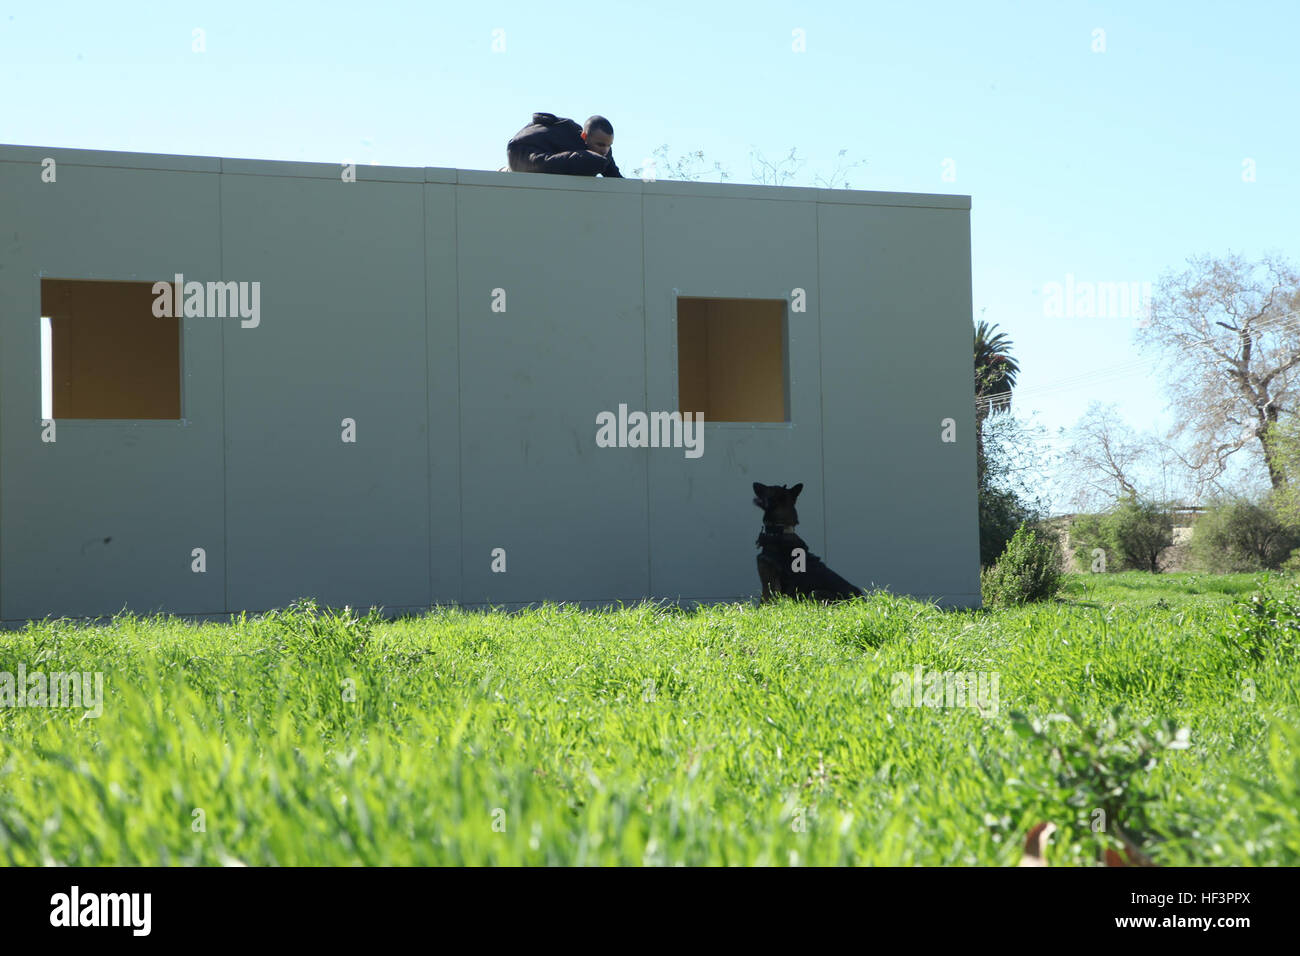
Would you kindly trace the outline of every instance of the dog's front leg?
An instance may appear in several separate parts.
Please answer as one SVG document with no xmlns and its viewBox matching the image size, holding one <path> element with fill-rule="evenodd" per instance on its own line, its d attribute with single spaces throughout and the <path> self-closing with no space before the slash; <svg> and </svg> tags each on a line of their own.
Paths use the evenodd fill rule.
<svg viewBox="0 0 1300 956">
<path fill-rule="evenodd" d="M 757 558 L 757 567 L 760 579 L 762 592 L 760 603 L 768 603 L 774 600 L 780 592 L 779 583 L 780 569 L 770 557 L 760 554 Z"/>
</svg>

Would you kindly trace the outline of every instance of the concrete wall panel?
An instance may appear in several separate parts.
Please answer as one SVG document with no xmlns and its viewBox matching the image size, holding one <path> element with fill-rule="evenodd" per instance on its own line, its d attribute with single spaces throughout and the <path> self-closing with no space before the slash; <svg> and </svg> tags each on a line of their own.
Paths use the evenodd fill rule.
<svg viewBox="0 0 1300 956">
<path fill-rule="evenodd" d="M 279 606 L 304 595 L 335 605 L 420 606 L 430 602 L 428 404 L 423 185 L 227 174 L 223 177 L 221 225 L 225 280 L 261 282 L 260 323 L 255 327 L 224 319 L 226 351 L 227 488 L 231 607 Z M 343 442 L 344 419 L 355 421 L 356 442 Z"/>
<path fill-rule="evenodd" d="M 822 373 L 828 552 L 860 576 L 859 586 L 874 585 L 963 605 L 979 605 L 978 530 L 976 513 L 969 221 L 967 210 L 822 205 L 819 225 L 823 303 Z M 942 442 L 943 420 L 954 419 L 956 442 Z"/>
<path fill-rule="evenodd" d="M 217 273 L 218 176 L 209 172 L 118 168 L 78 164 L 76 156 L 56 162 L 54 182 L 42 182 L 39 157 L 76 151 L 40 150 L 27 161 L 0 161 L 0 193 L 4 198 L 4 226 L 0 241 L 0 618 L 10 619 L 182 608 L 201 613 L 224 608 L 221 327 L 200 319 L 183 320 L 183 421 L 57 420 L 54 443 L 43 442 L 40 424 L 40 277 L 165 281 L 178 272 Z M 191 571 L 193 548 L 205 549 L 207 572 Z"/>
<path fill-rule="evenodd" d="M 736 599 L 759 594 L 755 543 L 762 514 L 752 503 L 752 482 L 792 485 L 803 480 L 806 488 L 799 502 L 800 531 L 814 552 L 824 556 L 821 489 L 821 408 L 816 203 L 646 195 L 645 218 L 648 402 L 653 410 L 675 410 L 678 396 L 676 306 L 677 296 L 792 300 L 801 289 L 804 312 L 787 307 L 789 423 L 705 423 L 703 456 L 688 460 L 680 449 L 655 449 L 650 453 L 651 594 L 695 600 Z"/>
<path fill-rule="evenodd" d="M 465 602 L 528 602 L 542 598 L 589 601 L 638 600 L 648 592 L 646 449 L 598 447 L 596 443 L 598 413 L 645 406 L 644 320 L 642 306 L 642 248 L 639 198 L 563 189 L 497 189 L 461 186 L 459 203 L 460 337 Z M 505 573 L 493 572 L 493 552 L 504 549 Z"/>
</svg>

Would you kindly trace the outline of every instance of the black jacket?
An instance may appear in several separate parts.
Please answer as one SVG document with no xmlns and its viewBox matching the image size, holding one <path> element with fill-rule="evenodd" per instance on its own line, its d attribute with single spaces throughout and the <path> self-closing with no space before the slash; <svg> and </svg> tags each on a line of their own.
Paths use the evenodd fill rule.
<svg viewBox="0 0 1300 956">
<path fill-rule="evenodd" d="M 511 138 L 507 147 L 509 168 L 514 171 L 535 172 L 593 176 L 600 174 L 608 178 L 623 178 L 612 156 L 612 148 L 608 155 L 603 157 L 590 151 L 581 136 L 582 126 L 571 119 L 558 117 L 551 113 L 533 113 L 532 123 L 522 129 Z"/>
</svg>

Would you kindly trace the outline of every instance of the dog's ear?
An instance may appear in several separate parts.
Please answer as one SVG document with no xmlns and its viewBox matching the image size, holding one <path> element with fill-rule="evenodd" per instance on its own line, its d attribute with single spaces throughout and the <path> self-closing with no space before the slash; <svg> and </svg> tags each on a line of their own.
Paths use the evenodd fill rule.
<svg viewBox="0 0 1300 956">
<path fill-rule="evenodd" d="M 797 498 L 803 488 L 803 484 L 798 482 L 794 487 L 790 489 L 791 495 L 792 500 Z"/>
<path fill-rule="evenodd" d="M 761 499 L 765 497 L 766 491 L 766 487 L 760 483 L 754 481 L 753 488 L 755 495 Z"/>
</svg>

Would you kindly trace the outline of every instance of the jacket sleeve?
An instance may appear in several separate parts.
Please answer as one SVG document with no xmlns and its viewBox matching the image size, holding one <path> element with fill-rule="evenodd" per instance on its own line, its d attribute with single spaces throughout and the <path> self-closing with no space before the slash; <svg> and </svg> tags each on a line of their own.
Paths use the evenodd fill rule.
<svg viewBox="0 0 1300 956">
<path fill-rule="evenodd" d="M 604 178 L 624 178 L 614 160 L 612 150 L 608 153 L 608 166 L 603 172 Z"/>
<path fill-rule="evenodd" d="M 574 175 L 584 175 L 593 176 L 606 170 L 609 158 L 586 150 L 546 154 L 541 152 L 531 152 L 530 160 L 536 171 L 564 173 Z"/>
</svg>

